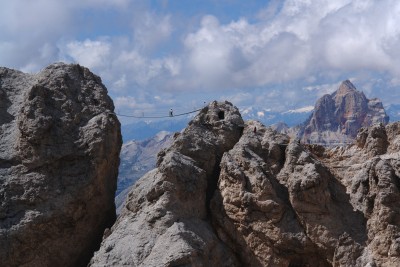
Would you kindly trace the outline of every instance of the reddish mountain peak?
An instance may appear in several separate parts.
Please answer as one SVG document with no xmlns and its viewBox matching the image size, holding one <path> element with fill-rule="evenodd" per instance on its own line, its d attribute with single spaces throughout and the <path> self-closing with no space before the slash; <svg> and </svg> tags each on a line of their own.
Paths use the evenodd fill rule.
<svg viewBox="0 0 400 267">
<path fill-rule="evenodd" d="M 367 127 L 377 123 L 387 124 L 389 118 L 386 114 L 380 99 L 372 100 L 367 99 L 363 92 L 357 90 L 353 84 L 348 79 L 342 82 L 337 91 L 330 95 L 325 95 L 317 101 L 314 111 L 310 118 L 305 123 L 303 127 L 303 131 L 300 135 L 303 141 L 307 143 L 342 143 L 352 140 L 356 137 L 358 130 L 362 127 Z"/>
<path fill-rule="evenodd" d="M 342 96 L 351 92 L 355 92 L 357 91 L 355 86 L 348 80 L 344 80 L 346 81 L 343 81 L 336 92 L 337 97 L 338 96 Z"/>
</svg>

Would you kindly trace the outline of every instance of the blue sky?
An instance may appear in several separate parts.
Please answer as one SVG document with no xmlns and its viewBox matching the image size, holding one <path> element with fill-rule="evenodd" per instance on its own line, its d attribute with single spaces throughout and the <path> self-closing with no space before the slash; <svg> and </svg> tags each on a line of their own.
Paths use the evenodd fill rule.
<svg viewBox="0 0 400 267">
<path fill-rule="evenodd" d="M 0 13 L 0 65 L 29 72 L 36 72 L 53 62 L 60 61 L 78 63 L 89 68 L 101 77 L 120 112 L 132 114 L 158 114 L 167 112 L 171 108 L 184 111 L 201 106 L 204 101 L 227 99 L 240 107 L 252 107 L 282 111 L 313 105 L 318 97 L 335 90 L 342 80 L 349 79 L 369 97 L 380 97 L 386 105 L 400 103 L 400 2 L 396 0 L 287 0 L 283 1 L 187 0 L 74 0 L 66 1 L 44 0 L 2 1 Z"/>
</svg>

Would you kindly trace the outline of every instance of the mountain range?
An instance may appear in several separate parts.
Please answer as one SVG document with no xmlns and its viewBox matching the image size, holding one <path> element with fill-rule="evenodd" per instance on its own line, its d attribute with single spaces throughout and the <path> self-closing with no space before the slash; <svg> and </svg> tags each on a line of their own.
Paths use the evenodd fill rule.
<svg viewBox="0 0 400 267">
<path fill-rule="evenodd" d="M 116 203 L 117 213 L 119 213 L 119 211 L 122 206 L 130 187 L 141 177 L 156 166 L 156 161 L 157 153 L 162 149 L 167 147 L 171 144 L 173 137 L 173 133 L 162 131 L 153 136 L 144 140 L 133 140 L 126 142 L 122 145 L 120 156 L 121 162 L 119 168 L 118 182 L 117 186 L 115 202 Z"/>
<path fill-rule="evenodd" d="M 280 125 L 286 128 L 295 128 L 300 125 L 305 123 L 305 122 L 313 113 L 315 106 L 305 106 L 300 108 L 277 112 L 279 111 L 274 111 L 267 108 L 250 106 L 248 107 L 240 107 L 239 109 L 242 115 L 245 120 L 255 120 L 259 121 L 265 125 L 274 125 L 274 127 Z M 142 140 L 151 138 L 161 131 L 178 132 L 185 128 L 188 123 L 194 116 L 188 116 L 186 117 L 175 117 L 157 121 L 147 121 L 141 120 L 122 125 L 122 129 L 123 141 L 126 142 L 133 140 Z M 395 122 L 400 120 L 400 105 L 391 104 L 393 105 L 384 106 L 384 109 L 389 119 L 389 122 Z"/>
<path fill-rule="evenodd" d="M 386 114 L 380 99 L 367 99 L 363 93 L 357 90 L 350 80 L 345 80 L 334 93 L 325 95 L 318 100 L 315 107 L 311 106 L 279 113 L 266 109 L 259 109 L 251 107 L 239 110 L 245 120 L 256 120 L 261 122 L 265 125 L 270 125 L 276 131 L 298 139 L 305 143 L 316 143 L 326 145 L 340 145 L 353 143 L 359 129 L 377 123 L 387 124 L 389 118 Z M 129 189 L 140 177 L 155 167 L 157 153 L 163 148 L 168 146 L 172 140 L 172 134 L 162 131 L 157 134 L 142 140 L 131 140 L 124 143 L 121 152 L 121 162 L 116 195 L 116 203 L 118 212 Z M 139 138 L 156 132 L 162 129 L 168 129 L 172 132 L 181 130 L 190 118 L 179 118 L 160 122 L 139 122 L 121 127 L 125 139 L 134 137 Z M 400 114 L 397 109 L 400 105 L 390 107 L 390 112 Z"/>
<path fill-rule="evenodd" d="M 151 121 L 138 120 L 128 124 L 122 125 L 122 129 L 123 141 L 126 142 L 133 140 L 142 140 L 151 138 L 161 131 L 178 132 L 185 128 L 193 116 L 174 117 L 168 118 L 163 120 Z M 313 105 L 300 108 L 281 112 L 259 107 L 243 107 L 239 109 L 244 119 L 249 120 L 257 120 L 261 122 L 265 125 L 271 125 L 276 123 L 283 122 L 290 127 L 303 123 L 310 115 L 314 109 Z"/>
</svg>

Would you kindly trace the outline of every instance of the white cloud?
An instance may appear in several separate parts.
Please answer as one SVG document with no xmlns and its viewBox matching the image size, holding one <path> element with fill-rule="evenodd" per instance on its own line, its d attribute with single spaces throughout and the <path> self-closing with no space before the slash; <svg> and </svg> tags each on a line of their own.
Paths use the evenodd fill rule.
<svg viewBox="0 0 400 267">
<path fill-rule="evenodd" d="M 74 61 L 79 63 L 87 67 L 92 68 L 106 67 L 108 63 L 110 52 L 111 46 L 109 42 L 103 41 L 93 41 L 88 39 L 82 42 L 76 41 L 69 42 L 66 46 L 66 51 L 67 55 L 71 57 Z"/>
<path fill-rule="evenodd" d="M 133 21 L 134 34 L 135 46 L 144 51 L 153 49 L 155 47 L 161 42 L 168 38 L 171 34 L 173 30 L 170 17 L 169 15 L 163 16 L 159 16 L 156 14 L 147 11 L 142 13 L 137 12 L 134 14 Z"/>
<path fill-rule="evenodd" d="M 29 1 L 23 0 L 13 0 L 2 3 L 0 11 L 0 64 L 6 66 L 25 70 L 36 71 L 55 61 L 59 60 L 58 56 L 59 52 L 58 44 L 74 38 L 74 36 L 79 35 L 81 30 L 90 25 L 95 19 L 83 14 L 89 11 L 94 14 L 100 10 L 124 10 L 132 0 L 76 0 L 64 1 L 42 0 Z"/>
<path fill-rule="evenodd" d="M 302 107 L 297 109 L 289 110 L 285 112 L 284 111 L 284 115 L 286 113 L 303 113 L 312 112 L 310 111 L 314 110 L 314 106 L 304 106 L 306 107 Z"/>
<path fill-rule="evenodd" d="M 127 85 L 127 81 L 126 76 L 124 73 L 120 78 L 113 83 L 113 88 L 116 89 L 116 90 L 125 88 Z"/>
<path fill-rule="evenodd" d="M 180 19 L 166 12 L 156 12 L 148 2 L 133 0 L 82 0 L 60 1 L 47 0 L 27 1 L 17 0 L 3 3 L 0 13 L 0 64 L 29 71 L 35 71 L 54 61 L 62 59 L 76 62 L 89 67 L 102 76 L 113 95 L 135 95 L 134 99 L 116 98 L 120 106 L 129 107 L 141 103 L 158 101 L 154 96 L 160 97 L 166 103 L 175 97 L 167 94 L 175 93 L 187 99 L 202 91 L 226 96 L 239 105 L 244 103 L 277 108 L 281 105 L 300 107 L 307 105 L 318 96 L 336 89 L 336 84 L 342 79 L 352 77 L 365 87 L 369 94 L 376 94 L 387 90 L 383 84 L 389 84 L 392 91 L 399 85 L 400 63 L 400 2 L 395 0 L 300 0 L 272 1 L 252 19 L 242 18 L 222 24 L 217 16 L 206 15 L 196 24 L 191 20 L 190 25 L 179 25 Z M 121 32 L 103 34 L 97 26 L 98 18 L 111 10 L 115 11 L 115 25 L 127 27 Z M 87 10 L 98 15 L 97 20 L 83 16 Z M 380 78 L 383 82 L 367 81 Z M 81 26 L 82 21 L 90 23 Z"/>
<path fill-rule="evenodd" d="M 137 109 L 141 111 L 144 110 L 150 110 L 154 109 L 154 105 L 146 103 L 144 103 L 139 99 L 135 98 L 137 97 L 127 96 L 128 97 L 123 96 L 125 97 L 116 97 L 114 100 L 115 105 L 117 109 L 127 109 L 125 108 L 132 109 Z"/>
<path fill-rule="evenodd" d="M 341 83 L 341 82 L 342 81 L 333 83 L 325 84 L 320 84 L 309 86 L 303 87 L 302 89 L 307 92 L 304 93 L 308 94 L 311 92 L 312 92 L 318 96 L 319 97 L 320 97 L 326 94 L 330 94 L 336 90 L 337 90 Z"/>
</svg>

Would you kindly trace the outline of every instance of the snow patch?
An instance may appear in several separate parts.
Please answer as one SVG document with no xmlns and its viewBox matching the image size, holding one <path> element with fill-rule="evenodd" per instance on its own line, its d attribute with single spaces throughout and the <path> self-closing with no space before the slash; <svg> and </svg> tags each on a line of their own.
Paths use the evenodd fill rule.
<svg viewBox="0 0 400 267">
<path fill-rule="evenodd" d="M 166 131 L 159 131 L 161 132 L 157 133 L 154 139 L 157 141 L 155 142 L 159 142 L 163 140 L 169 135 L 171 134 L 170 132 Z"/>
<path fill-rule="evenodd" d="M 300 108 L 292 110 L 291 110 L 284 112 L 284 114 L 291 113 L 305 113 L 310 112 L 314 110 L 314 106 L 307 106 L 305 107 Z"/>
</svg>

